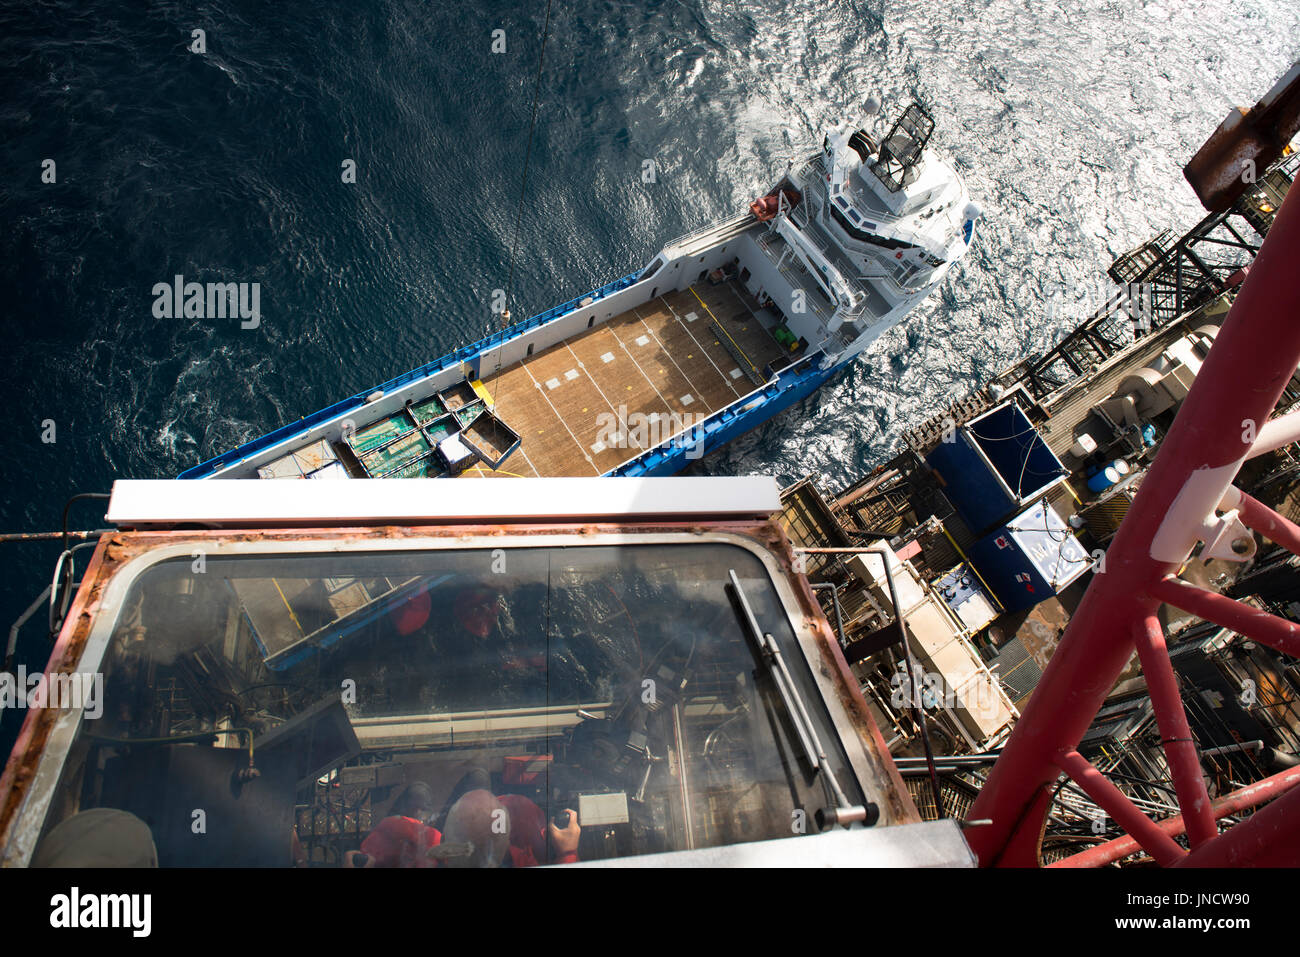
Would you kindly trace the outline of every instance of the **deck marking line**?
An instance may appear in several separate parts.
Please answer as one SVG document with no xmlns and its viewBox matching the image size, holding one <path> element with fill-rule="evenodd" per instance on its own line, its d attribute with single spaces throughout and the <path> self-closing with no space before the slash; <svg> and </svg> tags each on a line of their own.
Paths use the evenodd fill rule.
<svg viewBox="0 0 1300 957">
<path fill-rule="evenodd" d="M 639 314 L 634 306 L 632 312 L 656 341 L 661 349 L 668 357 L 671 362 L 691 388 L 703 396 L 704 394 L 677 363 L 666 345 L 654 332 L 645 320 Z M 710 413 L 715 411 L 707 399 L 702 399 Z"/>
<path fill-rule="evenodd" d="M 741 394 L 735 389 L 734 384 L 730 381 L 713 360 L 704 346 L 694 335 L 663 297 L 659 297 L 660 300 L 700 349 L 708 362 L 712 365 L 723 381 L 732 391 L 738 399 Z"/>
<path fill-rule="evenodd" d="M 695 291 L 693 287 L 689 287 L 691 292 L 714 321 L 715 324 L 722 334 L 728 338 L 746 362 L 749 364 L 757 375 L 759 371 L 753 361 L 735 340 L 730 335 L 722 325 L 722 324 Z"/>
<path fill-rule="evenodd" d="M 667 409 L 671 412 L 672 406 L 654 384 L 653 380 L 648 376 L 627 347 L 611 327 L 610 332 L 620 344 L 620 346 L 632 361 L 639 371 L 659 397 Z M 629 384 L 628 388 L 629 392 L 632 388 Z M 634 314 L 636 310 L 632 310 Z"/>
<path fill-rule="evenodd" d="M 614 415 L 617 422 L 618 416 L 617 411 L 594 378 L 588 375 L 588 379 Z M 569 345 L 567 340 L 565 340 L 565 346 L 574 357 L 579 360 L 580 367 L 582 363 L 576 352 Z M 622 433 L 610 437 L 610 441 L 616 444 L 622 440 Z M 609 447 L 601 441 L 602 450 Z M 637 445 L 636 448 L 644 451 L 641 446 Z"/>
<path fill-rule="evenodd" d="M 531 371 L 524 366 L 526 372 L 538 387 L 540 393 L 552 409 L 560 423 L 565 429 L 578 447 L 583 457 L 598 475 L 602 474 L 582 444 L 577 438 L 569 427 L 563 416 L 550 400 L 545 391 L 541 391 L 541 386 L 532 375 Z"/>
</svg>

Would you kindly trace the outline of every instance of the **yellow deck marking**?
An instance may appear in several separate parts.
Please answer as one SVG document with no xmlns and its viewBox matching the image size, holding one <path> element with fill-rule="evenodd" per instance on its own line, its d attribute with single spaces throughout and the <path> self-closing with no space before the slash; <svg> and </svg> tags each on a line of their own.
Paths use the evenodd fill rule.
<svg viewBox="0 0 1300 957">
<path fill-rule="evenodd" d="M 753 362 L 739 345 L 730 335 L 722 325 L 721 323 L 695 291 L 693 287 L 689 287 L 691 292 L 714 321 L 717 327 L 729 340 L 755 373 L 759 372 Z"/>
<path fill-rule="evenodd" d="M 493 470 L 486 470 L 480 465 L 475 465 L 466 470 L 468 472 L 477 472 L 482 475 L 487 475 L 490 473 L 512 477 L 526 477 L 503 469 Z"/>
<path fill-rule="evenodd" d="M 490 409 L 494 406 L 493 398 L 481 380 L 475 379 L 470 382 L 471 387 L 476 394 L 481 398 Z"/>
<path fill-rule="evenodd" d="M 663 297 L 658 297 L 657 301 L 665 307 L 691 339 L 701 347 L 704 356 L 714 368 L 722 380 L 738 399 L 740 392 L 735 388 L 734 384 L 722 371 L 717 365 L 699 340 L 695 338 L 687 325 Z M 687 357 L 693 359 L 693 353 Z"/>
</svg>

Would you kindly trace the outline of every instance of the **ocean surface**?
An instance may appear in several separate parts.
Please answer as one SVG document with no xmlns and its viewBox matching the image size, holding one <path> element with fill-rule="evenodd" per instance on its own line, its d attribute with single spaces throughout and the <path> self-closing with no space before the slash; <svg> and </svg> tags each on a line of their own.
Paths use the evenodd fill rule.
<svg viewBox="0 0 1300 957">
<path fill-rule="evenodd" d="M 544 3 L 131 3 L 58 0 L 0 6 L 1 285 L 4 317 L 0 396 L 7 417 L 0 467 L 0 532 L 56 529 L 69 494 L 107 490 L 115 477 L 165 477 L 475 339 L 489 327 L 491 290 L 506 286 L 537 67 Z M 1021 358 L 1049 348 L 1086 310 L 1047 309 L 1101 279 L 1111 259 L 1166 227 L 1185 230 L 1202 216 L 1180 168 L 1234 105 L 1252 105 L 1300 55 L 1300 6 L 1292 0 L 871 0 L 554 1 L 514 277 L 514 315 L 533 314 L 643 266 L 666 240 L 745 207 L 794 159 L 816 148 L 826 127 L 856 117 L 872 95 L 890 118 L 919 97 L 937 118 L 936 137 L 986 211 L 975 246 L 934 297 L 821 394 L 694 467 L 703 474 L 774 473 L 783 483 L 812 473 L 833 489 L 859 476 L 894 450 L 902 430 Z M 187 280 L 260 283 L 260 326 L 243 330 L 238 319 L 155 318 L 153 287 L 180 274 Z M 48 544 L 0 545 L 0 623 L 8 627 L 48 581 L 58 548 Z M 40 668 L 48 653 L 43 628 L 35 621 L 21 635 L 19 660 Z M 76 505 L 72 527 L 99 526 L 103 511 Z M 11 712 L 0 723 L 0 753 L 6 753 L 18 723 Z M 655 160 L 656 183 L 642 182 L 643 160 Z M 343 183 L 344 161 L 355 161 L 356 183 Z M 205 53 L 190 49 L 203 29 Z"/>
</svg>

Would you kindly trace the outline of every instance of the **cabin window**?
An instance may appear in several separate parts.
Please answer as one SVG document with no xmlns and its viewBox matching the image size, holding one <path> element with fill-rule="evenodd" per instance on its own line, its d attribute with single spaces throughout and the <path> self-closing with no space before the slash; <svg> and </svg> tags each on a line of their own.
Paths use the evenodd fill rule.
<svg viewBox="0 0 1300 957">
<path fill-rule="evenodd" d="M 580 861 L 811 835 L 815 813 L 827 803 L 822 780 L 806 765 L 791 716 L 745 628 L 727 583 L 735 573 L 760 627 L 778 642 L 838 780 L 854 804 L 865 798 L 818 691 L 790 618 L 764 563 L 749 549 L 719 541 L 546 546 L 514 544 L 509 537 L 491 547 L 276 553 L 209 550 L 202 575 L 187 552 L 139 571 L 114 614 L 106 648 L 78 666 L 103 675 L 100 715 L 79 725 L 51 802 L 47 828 L 79 808 L 125 809 L 148 823 L 162 866 L 288 866 L 294 837 L 312 865 L 337 865 L 365 845 L 375 854 L 385 842 L 366 839 L 394 815 L 413 817 L 446 836 L 446 857 L 420 855 L 419 866 L 474 863 L 546 863 L 545 823 L 568 809 L 579 811 Z M 510 840 L 471 850 L 453 833 L 482 808 L 458 799 L 471 790 L 510 815 Z M 190 831 L 195 807 L 205 808 L 207 835 Z M 406 796 L 418 782 L 423 803 L 411 806 Z"/>
</svg>

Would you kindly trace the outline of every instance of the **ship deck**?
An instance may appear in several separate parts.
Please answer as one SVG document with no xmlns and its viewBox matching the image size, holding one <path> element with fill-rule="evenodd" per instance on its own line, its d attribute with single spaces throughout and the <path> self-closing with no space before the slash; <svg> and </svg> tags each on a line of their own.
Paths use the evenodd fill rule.
<svg viewBox="0 0 1300 957">
<path fill-rule="evenodd" d="M 733 280 L 715 285 L 705 283 L 665 294 L 484 378 L 483 383 L 495 406 L 495 413 L 521 436 L 521 445 L 495 471 L 480 463 L 462 474 L 470 476 L 585 476 L 602 474 L 753 390 L 767 364 L 786 355 L 757 317 L 758 303 Z M 609 425 L 616 421 L 629 423 L 628 435 Z"/>
</svg>

